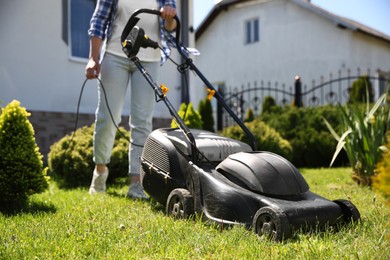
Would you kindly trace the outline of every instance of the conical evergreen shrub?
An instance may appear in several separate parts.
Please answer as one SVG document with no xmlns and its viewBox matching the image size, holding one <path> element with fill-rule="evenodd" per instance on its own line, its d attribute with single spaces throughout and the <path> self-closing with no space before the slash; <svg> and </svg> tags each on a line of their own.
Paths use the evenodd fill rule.
<svg viewBox="0 0 390 260">
<path fill-rule="evenodd" d="M 32 126 L 28 119 L 29 114 L 25 108 L 21 107 L 19 101 L 14 100 L 3 109 L 0 118 L 0 210 L 11 210 L 25 205 L 30 195 L 43 192 L 48 188 L 48 177 L 46 176 L 47 168 L 43 166 L 42 156 L 35 141 L 34 131 Z"/>
<path fill-rule="evenodd" d="M 199 112 L 194 109 L 192 103 L 187 104 L 183 103 L 182 103 L 179 109 L 178 114 L 184 121 L 185 125 L 189 127 L 190 128 L 198 129 L 202 129 L 202 126 L 203 122 Z M 171 122 L 171 128 L 177 128 L 178 126 L 175 119 L 174 118 Z"/>
<path fill-rule="evenodd" d="M 199 113 L 203 122 L 202 127 L 202 129 L 213 132 L 215 132 L 214 127 L 213 109 L 212 108 L 211 101 L 206 96 L 206 98 L 200 101 L 198 107 Z"/>
<path fill-rule="evenodd" d="M 246 113 L 245 117 L 244 122 L 248 123 L 253 121 L 255 120 L 255 116 L 254 112 L 252 108 L 249 108 Z"/>
<path fill-rule="evenodd" d="M 373 92 L 373 88 L 370 80 L 368 76 L 366 75 L 362 76 L 353 82 L 350 90 L 348 103 L 350 104 L 363 103 L 367 103 L 367 101 L 372 104 L 374 95 Z"/>
<path fill-rule="evenodd" d="M 264 99 L 264 100 L 262 104 L 262 113 L 270 113 L 272 109 L 272 108 L 276 106 L 276 102 L 274 98 L 270 96 L 266 96 Z"/>
</svg>

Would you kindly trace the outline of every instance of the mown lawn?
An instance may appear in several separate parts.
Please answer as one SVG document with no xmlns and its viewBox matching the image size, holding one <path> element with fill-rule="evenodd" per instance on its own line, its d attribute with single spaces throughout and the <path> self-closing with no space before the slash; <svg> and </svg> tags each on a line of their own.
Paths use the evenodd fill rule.
<svg viewBox="0 0 390 260">
<path fill-rule="evenodd" d="M 337 169 L 303 169 L 302 173 L 308 182 L 312 191 L 329 199 L 348 198 L 355 204 L 361 213 L 361 222 L 355 225 L 349 225 L 338 231 L 329 230 L 325 232 L 297 233 L 292 238 L 281 243 L 272 242 L 260 237 L 242 227 L 224 228 L 196 220 L 175 220 L 165 216 L 161 207 L 151 202 L 126 200 L 125 195 L 128 187 L 123 182 L 109 188 L 107 195 L 89 196 L 87 189 L 65 190 L 58 189 L 55 184 L 51 184 L 50 189 L 44 193 L 33 196 L 28 208 L 23 212 L 11 215 L 0 214 L 0 259 L 154 259 L 390 259 L 389 208 L 385 206 L 383 198 L 368 188 L 358 187 L 351 179 L 347 167 Z"/>
</svg>

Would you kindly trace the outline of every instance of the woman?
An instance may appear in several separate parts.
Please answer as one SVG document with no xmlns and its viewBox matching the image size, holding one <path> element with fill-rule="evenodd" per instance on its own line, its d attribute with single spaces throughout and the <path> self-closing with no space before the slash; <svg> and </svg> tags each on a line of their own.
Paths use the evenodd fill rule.
<svg viewBox="0 0 390 260">
<path fill-rule="evenodd" d="M 176 0 L 98 0 L 95 10 L 92 16 L 88 33 L 90 37 L 90 49 L 89 60 L 84 72 L 88 79 L 99 77 L 102 84 L 98 83 L 98 105 L 96 113 L 94 136 L 94 159 L 95 167 L 89 193 L 106 192 L 106 181 L 109 171 L 106 165 L 109 163 L 115 138 L 116 129 L 107 110 L 111 110 L 116 124 L 120 122 L 127 86 L 130 85 L 131 100 L 130 115 L 130 136 L 131 143 L 129 149 L 129 173 L 131 181 L 127 197 L 141 199 L 146 198 L 140 180 L 139 170 L 140 166 L 139 161 L 144 143 L 152 128 L 152 120 L 155 103 L 154 91 L 146 85 L 146 81 L 130 59 L 123 53 L 120 40 L 121 34 L 129 18 L 134 11 L 141 8 L 161 10 L 161 22 L 156 15 L 141 15 L 141 19 L 137 25 L 145 30 L 151 39 L 160 39 L 160 23 L 164 25 L 167 30 L 174 30 L 176 23 L 174 19 L 176 12 Z M 150 75 L 154 78 L 158 78 L 160 55 L 159 49 L 147 48 L 140 50 L 137 56 Z M 105 92 L 101 90 L 103 85 Z M 105 100 L 107 98 L 108 108 Z"/>
</svg>

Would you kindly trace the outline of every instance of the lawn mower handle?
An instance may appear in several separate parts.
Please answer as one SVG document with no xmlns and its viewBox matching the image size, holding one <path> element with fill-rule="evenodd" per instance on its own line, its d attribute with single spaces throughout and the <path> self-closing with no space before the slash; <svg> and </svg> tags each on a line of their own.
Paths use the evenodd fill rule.
<svg viewBox="0 0 390 260">
<path fill-rule="evenodd" d="M 222 96 L 213 86 L 194 64 L 191 58 L 188 57 L 184 52 L 185 47 L 179 41 L 180 37 L 181 25 L 180 20 L 176 14 L 174 18 L 176 22 L 176 30 L 175 28 L 176 35 L 175 39 L 176 47 L 180 55 L 183 59 L 185 65 L 196 73 L 207 87 L 207 88 L 215 92 L 214 96 L 217 100 L 224 108 L 245 133 L 249 139 L 252 150 L 255 151 L 257 150 L 257 143 L 255 138 L 253 135 L 245 125 L 225 102 Z M 126 38 L 134 27 L 138 22 L 141 19 L 136 16 L 142 13 L 146 13 L 161 16 L 161 12 L 157 10 L 145 9 L 137 9 L 132 15 L 129 19 L 122 33 L 121 38 L 122 44 L 126 39 Z"/>
</svg>

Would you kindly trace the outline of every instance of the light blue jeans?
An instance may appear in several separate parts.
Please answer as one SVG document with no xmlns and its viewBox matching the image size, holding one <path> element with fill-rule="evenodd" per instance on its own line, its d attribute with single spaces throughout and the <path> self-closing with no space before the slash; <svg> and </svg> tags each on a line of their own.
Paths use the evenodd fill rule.
<svg viewBox="0 0 390 260">
<path fill-rule="evenodd" d="M 139 175 L 140 164 L 139 159 L 142 153 L 143 146 L 147 137 L 152 130 L 152 125 L 153 113 L 155 106 L 155 96 L 154 91 L 148 84 L 146 80 L 130 59 L 117 56 L 106 52 L 101 65 L 100 79 L 104 88 L 109 108 L 117 125 L 120 123 L 127 90 L 130 85 L 130 119 L 129 119 L 131 142 L 129 146 L 129 176 L 135 176 Z M 98 83 L 98 106 L 96 112 L 93 149 L 94 153 L 93 159 L 95 164 L 108 164 L 110 161 L 115 137 L 116 129 L 113 123 L 107 107 L 105 96 L 100 83 Z M 142 64 L 154 80 L 157 81 L 159 72 L 159 62 L 142 62 Z"/>
</svg>

